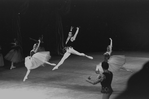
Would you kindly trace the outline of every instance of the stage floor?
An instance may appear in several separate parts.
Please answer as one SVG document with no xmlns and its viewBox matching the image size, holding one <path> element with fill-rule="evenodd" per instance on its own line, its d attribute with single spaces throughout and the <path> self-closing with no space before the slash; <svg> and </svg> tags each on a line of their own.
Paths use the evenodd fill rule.
<svg viewBox="0 0 149 99">
<path fill-rule="evenodd" d="M 89 84 L 84 80 L 89 76 L 96 77 L 95 70 L 96 65 L 103 60 L 103 58 L 102 53 L 88 53 L 88 55 L 90 55 L 94 57 L 93 61 L 85 57 L 75 56 L 77 55 L 72 55 L 65 61 L 63 65 L 60 66 L 58 70 L 52 71 L 53 66 L 47 65 L 43 66 L 45 67 L 40 67 L 36 69 L 32 70 L 28 77 L 28 79 L 24 82 L 22 81 L 24 76 L 25 76 L 26 71 L 26 67 L 25 69 L 24 64 L 19 64 L 24 66 L 22 66 L 11 70 L 1 70 L 0 75 L 0 95 L 1 99 L 101 99 L 101 91 L 100 93 L 101 86 L 100 84 L 94 85 Z M 125 55 L 126 57 L 126 64 L 123 66 L 131 70 L 131 72 L 124 70 L 123 69 L 114 73 L 114 78 L 112 83 L 112 87 L 114 91 L 110 99 L 112 99 L 119 94 L 126 88 L 127 84 L 126 84 L 131 75 L 132 75 L 138 71 L 142 68 L 143 64 L 149 60 L 149 53 L 137 52 L 118 52 L 112 54 L 117 55 Z M 51 57 L 53 58 L 49 61 L 57 64 L 60 60 L 62 56 L 58 56 L 60 57 Z"/>
</svg>

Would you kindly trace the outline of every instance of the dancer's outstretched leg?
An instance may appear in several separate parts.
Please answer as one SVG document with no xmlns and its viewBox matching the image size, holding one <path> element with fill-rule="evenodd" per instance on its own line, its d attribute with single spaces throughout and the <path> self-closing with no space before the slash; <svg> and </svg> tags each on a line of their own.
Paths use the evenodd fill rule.
<svg viewBox="0 0 149 99">
<path fill-rule="evenodd" d="M 69 51 L 68 53 L 67 51 L 63 56 L 59 63 L 55 66 L 52 70 L 58 69 L 59 66 L 63 64 L 63 63 L 70 55 Z"/>
<path fill-rule="evenodd" d="M 84 56 L 90 59 L 94 59 L 93 58 L 92 56 L 89 56 L 83 53 L 81 53 L 77 51 L 72 48 L 70 50 L 71 53 L 76 55 L 83 56 Z"/>
<path fill-rule="evenodd" d="M 45 63 L 50 65 L 55 66 L 57 64 L 53 63 L 52 63 L 45 61 Z"/>
<path fill-rule="evenodd" d="M 27 78 L 28 80 L 28 76 L 31 70 L 29 69 L 28 68 L 25 76 L 23 80 L 24 82 Z"/>
</svg>

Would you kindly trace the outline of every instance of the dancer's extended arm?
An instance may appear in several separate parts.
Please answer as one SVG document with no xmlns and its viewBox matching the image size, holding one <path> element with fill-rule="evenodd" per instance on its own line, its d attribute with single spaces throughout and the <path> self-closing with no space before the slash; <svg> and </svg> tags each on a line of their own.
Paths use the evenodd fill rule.
<svg viewBox="0 0 149 99">
<path fill-rule="evenodd" d="M 94 85 L 99 83 L 102 82 L 105 76 L 103 75 L 101 76 L 99 76 L 101 77 L 94 80 L 92 80 L 90 76 L 86 79 L 87 82 L 93 84 Z"/>
<path fill-rule="evenodd" d="M 35 50 L 36 53 L 40 45 L 41 42 L 42 41 L 38 40 L 38 44 Z"/>
<path fill-rule="evenodd" d="M 71 39 L 71 41 L 74 41 L 76 38 L 79 31 L 79 27 L 77 27 L 77 29 L 74 35 Z"/>
<path fill-rule="evenodd" d="M 110 49 L 110 53 L 112 53 L 112 50 L 113 42 L 111 38 L 108 39 L 110 39 L 110 43 L 109 47 Z"/>
<path fill-rule="evenodd" d="M 72 31 L 73 27 L 71 25 L 70 32 L 69 31 L 68 36 L 65 43 L 66 45 L 71 37 L 72 33 Z M 70 34 L 71 31 L 71 36 Z"/>
</svg>

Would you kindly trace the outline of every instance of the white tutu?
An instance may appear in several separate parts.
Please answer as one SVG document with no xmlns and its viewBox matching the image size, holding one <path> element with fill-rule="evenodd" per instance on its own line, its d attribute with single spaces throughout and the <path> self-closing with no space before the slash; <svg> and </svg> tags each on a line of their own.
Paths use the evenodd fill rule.
<svg viewBox="0 0 149 99">
<path fill-rule="evenodd" d="M 113 72 L 117 71 L 118 70 L 124 65 L 126 61 L 126 57 L 123 55 L 112 55 L 108 61 L 109 65 L 109 70 Z"/>
<path fill-rule="evenodd" d="M 113 55 L 113 57 L 112 55 L 108 61 L 109 65 L 109 70 L 113 72 L 114 72 L 120 69 L 125 63 L 126 59 L 124 55 Z M 100 62 L 96 67 L 96 71 L 101 71 L 99 72 L 103 73 L 103 70 Z"/>
<path fill-rule="evenodd" d="M 40 66 L 50 59 L 51 58 L 50 53 L 49 51 L 42 51 L 44 52 L 39 52 L 35 53 L 31 58 L 31 56 L 27 56 L 25 59 L 25 64 L 26 68 L 30 69 L 34 69 Z"/>
<path fill-rule="evenodd" d="M 5 59 L 15 63 L 21 62 L 23 60 L 20 50 L 17 50 L 13 49 L 9 51 L 9 52 L 5 57 Z"/>
<path fill-rule="evenodd" d="M 4 63 L 3 56 L 4 55 L 0 54 L 0 66 L 4 66 Z"/>
</svg>

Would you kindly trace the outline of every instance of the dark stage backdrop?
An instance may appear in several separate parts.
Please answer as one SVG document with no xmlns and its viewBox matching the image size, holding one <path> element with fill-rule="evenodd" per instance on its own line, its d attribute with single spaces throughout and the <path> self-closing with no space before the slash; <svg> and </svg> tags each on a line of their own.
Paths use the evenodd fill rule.
<svg viewBox="0 0 149 99">
<path fill-rule="evenodd" d="M 44 46 L 46 50 L 50 50 L 52 54 L 58 54 L 62 53 L 62 48 L 64 47 L 64 43 L 67 37 L 68 32 L 71 26 L 79 26 L 80 30 L 76 40 L 74 43 L 74 48 L 81 52 L 98 52 L 105 51 L 107 46 L 109 43 L 110 36 L 113 40 L 113 51 L 149 51 L 149 8 L 148 3 L 149 5 L 149 0 L 1 0 L 0 3 L 0 43 L 5 52 L 11 49 L 11 44 L 10 44 L 13 40 L 13 38 L 17 38 L 23 48 L 23 52 L 27 55 L 32 48 L 32 46 L 35 42 L 29 39 L 30 38 L 38 39 L 42 34 L 44 37 L 44 42 L 43 46 Z"/>
</svg>

